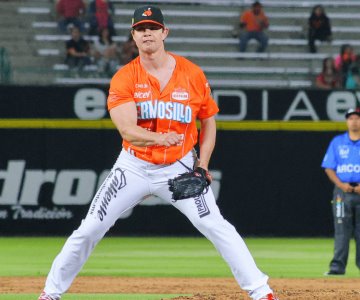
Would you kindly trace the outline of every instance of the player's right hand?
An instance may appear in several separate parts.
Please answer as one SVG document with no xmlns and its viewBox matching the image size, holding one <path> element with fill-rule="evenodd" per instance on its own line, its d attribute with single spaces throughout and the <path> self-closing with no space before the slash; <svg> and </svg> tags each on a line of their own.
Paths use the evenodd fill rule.
<svg viewBox="0 0 360 300">
<path fill-rule="evenodd" d="M 159 136 L 158 145 L 163 146 L 169 147 L 174 145 L 178 145 L 181 144 L 183 136 L 184 135 L 178 134 L 175 132 L 170 132 L 168 133 L 160 134 Z"/>
<path fill-rule="evenodd" d="M 339 186 L 342 191 L 346 193 L 350 193 L 354 192 L 354 187 L 352 186 L 348 183 L 342 183 L 341 186 Z"/>
<path fill-rule="evenodd" d="M 360 194 L 360 185 L 353 187 L 353 193 L 355 193 Z"/>
</svg>

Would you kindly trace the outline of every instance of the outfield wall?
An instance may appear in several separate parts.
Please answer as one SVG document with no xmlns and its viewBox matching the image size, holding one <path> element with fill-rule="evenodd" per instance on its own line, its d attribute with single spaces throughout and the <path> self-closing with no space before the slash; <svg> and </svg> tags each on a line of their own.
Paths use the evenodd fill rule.
<svg viewBox="0 0 360 300">
<path fill-rule="evenodd" d="M 299 236 L 326 236 L 332 234 L 332 221 L 330 203 L 332 187 L 320 166 L 323 155 L 331 138 L 345 129 L 343 120 L 344 110 L 357 104 L 359 95 L 355 92 L 339 91 L 297 90 L 242 90 L 214 89 L 213 94 L 221 109 L 218 119 L 218 131 L 217 144 L 210 167 L 214 176 L 213 188 L 223 215 L 244 235 Z M 107 87 L 98 86 L 88 87 L 34 87 L 0 86 L 0 235 L 68 234 L 79 225 L 98 186 L 106 176 L 121 148 L 121 139 L 110 121 L 106 108 Z M 192 235 L 197 234 L 187 220 L 174 209 L 158 198 L 154 197 L 146 200 L 117 222 L 110 234 L 125 235 Z"/>
</svg>

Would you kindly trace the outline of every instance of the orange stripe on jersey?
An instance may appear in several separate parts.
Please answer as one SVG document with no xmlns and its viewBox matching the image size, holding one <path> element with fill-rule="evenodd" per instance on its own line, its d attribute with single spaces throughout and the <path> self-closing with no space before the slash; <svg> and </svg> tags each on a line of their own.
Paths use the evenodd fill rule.
<svg viewBox="0 0 360 300">
<path fill-rule="evenodd" d="M 164 89 L 160 92 L 160 85 L 157 79 L 146 72 L 144 68 L 141 66 L 139 57 L 123 67 L 116 73 L 111 81 L 108 99 L 108 109 L 110 110 L 119 105 L 132 101 L 136 103 L 138 114 L 137 125 L 151 131 L 160 133 L 175 132 L 183 135 L 183 140 L 180 145 L 172 146 L 167 148 L 163 146 L 137 147 L 123 139 L 123 147 L 139 158 L 157 164 L 165 164 L 172 163 L 181 158 L 193 148 L 197 142 L 198 137 L 198 133 L 196 125 L 196 119 L 204 119 L 213 116 L 218 112 L 218 108 L 211 95 L 210 87 L 203 72 L 199 67 L 183 57 L 172 54 L 176 61 L 176 66 L 170 80 Z"/>
</svg>

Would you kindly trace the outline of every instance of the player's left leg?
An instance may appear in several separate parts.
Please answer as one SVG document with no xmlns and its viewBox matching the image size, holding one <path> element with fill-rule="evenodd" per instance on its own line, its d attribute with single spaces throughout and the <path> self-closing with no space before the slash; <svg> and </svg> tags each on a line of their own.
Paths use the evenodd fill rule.
<svg viewBox="0 0 360 300">
<path fill-rule="evenodd" d="M 354 234 L 356 245 L 356 264 L 359 269 L 360 269 L 360 197 L 357 197 L 354 209 L 355 225 Z"/>
<path fill-rule="evenodd" d="M 272 292 L 267 283 L 268 277 L 259 270 L 253 258 L 244 241 L 234 227 L 221 215 L 217 206 L 211 188 L 207 194 L 196 198 L 183 201 L 179 201 L 173 204 L 177 208 L 185 215 L 187 216 L 192 223 L 206 238 L 210 240 L 221 255 L 228 264 L 235 278 L 241 287 L 248 292 L 253 299 L 258 299 L 267 294 Z"/>
<path fill-rule="evenodd" d="M 272 292 L 267 283 L 268 277 L 259 270 L 254 261 L 245 243 L 234 227 L 222 217 L 217 205 L 211 188 L 206 194 L 199 197 L 182 200 L 175 202 L 171 201 L 171 193 L 169 192 L 166 178 L 173 178 L 178 174 L 184 172 L 184 167 L 177 163 L 164 169 L 164 177 L 162 181 L 166 183 L 159 187 L 153 192 L 158 196 L 168 201 L 185 215 L 192 223 L 206 238 L 210 240 L 228 264 L 237 281 L 241 287 L 248 292 L 252 299 L 259 299 L 265 295 Z M 189 162 L 187 165 L 192 166 Z"/>
</svg>

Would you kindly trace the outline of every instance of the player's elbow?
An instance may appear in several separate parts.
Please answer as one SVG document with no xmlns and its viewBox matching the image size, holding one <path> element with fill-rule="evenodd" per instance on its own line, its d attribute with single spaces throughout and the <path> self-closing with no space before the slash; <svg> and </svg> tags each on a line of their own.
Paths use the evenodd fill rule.
<svg viewBox="0 0 360 300">
<path fill-rule="evenodd" d="M 124 127 L 121 127 L 119 130 L 121 136 L 123 140 L 125 140 L 133 145 L 138 146 L 144 146 L 144 142 L 138 137 L 132 126 L 128 126 Z"/>
<path fill-rule="evenodd" d="M 325 172 L 328 176 L 334 174 L 336 174 L 335 170 L 330 168 L 325 168 L 324 170 Z"/>
<path fill-rule="evenodd" d="M 119 127 L 119 132 L 122 138 L 123 139 L 131 143 L 132 142 L 134 141 L 134 138 L 131 132 L 133 131 L 131 130 L 130 126 L 124 126 L 120 128 Z"/>
</svg>

